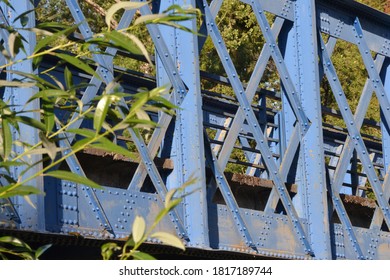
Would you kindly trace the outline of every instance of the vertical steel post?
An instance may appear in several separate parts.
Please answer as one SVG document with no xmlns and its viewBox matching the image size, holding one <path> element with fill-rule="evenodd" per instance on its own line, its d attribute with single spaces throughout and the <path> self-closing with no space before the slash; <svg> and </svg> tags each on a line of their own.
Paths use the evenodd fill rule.
<svg viewBox="0 0 390 280">
<path fill-rule="evenodd" d="M 171 189 L 179 187 L 186 182 L 192 177 L 196 178 L 196 182 L 185 189 L 189 195 L 184 198 L 183 208 L 184 210 L 183 216 L 186 229 L 190 240 L 188 246 L 201 247 L 209 247 L 208 219 L 207 210 L 206 187 L 205 160 L 203 132 L 203 118 L 199 66 L 198 39 L 196 35 L 188 32 L 170 27 L 166 27 L 161 26 L 161 31 L 164 35 L 164 39 L 167 46 L 171 48 L 170 54 L 175 62 L 180 76 L 176 78 L 183 81 L 187 88 L 187 92 L 178 92 L 174 90 L 173 94 L 175 95 L 174 101 L 180 108 L 177 112 L 174 125 L 170 156 L 174 163 L 174 172 L 168 177 L 167 184 L 167 188 Z M 169 1 L 161 1 L 160 8 L 160 12 L 162 12 L 171 5 L 175 4 L 180 6 L 189 5 L 195 6 L 195 0 L 188 1 L 182 0 L 171 0 Z M 157 60 L 158 77 L 157 78 L 159 85 L 163 85 L 169 82 L 161 61 Z M 196 18 L 179 23 L 196 32 L 197 28 Z"/>
<path fill-rule="evenodd" d="M 301 218 L 307 219 L 307 231 L 310 243 L 314 252 L 315 257 L 321 259 L 329 259 L 332 257 L 330 243 L 330 231 L 327 202 L 322 129 L 322 122 L 319 79 L 319 75 L 317 51 L 315 1 L 311 0 L 297 0 L 295 4 L 294 21 L 294 25 L 289 32 L 286 44 L 285 60 L 290 64 L 291 77 L 293 78 L 299 92 L 302 108 L 312 124 L 305 136 L 301 138 L 301 144 L 297 174 L 299 178 L 298 185 L 298 193 L 294 200 L 295 206 Z M 295 119 L 286 101 L 284 102 L 285 110 L 285 117 L 286 135 L 288 139 L 293 124 Z"/>
<path fill-rule="evenodd" d="M 389 125 L 383 115 L 381 113 L 381 121 L 382 141 L 383 157 L 384 165 L 384 169 L 387 174 L 388 170 L 388 169 L 390 165 L 390 129 Z M 387 97 L 390 98 L 390 58 L 386 58 L 384 65 L 382 69 L 381 76 L 384 86 L 386 90 Z"/>
<path fill-rule="evenodd" d="M 14 197 L 14 203 L 21 219 L 21 228 L 29 230 L 43 231 L 45 227 L 44 212 L 44 199 L 43 195 L 32 195 L 29 197 L 35 208 L 31 205 L 22 197 Z M 6 88 L 4 95 L 4 100 L 14 106 L 15 111 L 25 110 L 25 113 L 19 114 L 38 120 L 40 119 L 39 109 L 40 105 L 37 99 L 27 105 L 27 101 L 32 97 L 36 90 L 33 88 L 19 88 Z M 8 17 L 8 22 L 14 29 L 23 28 L 33 28 L 35 25 L 34 5 L 28 0 L 10 0 L 9 3 L 13 6 L 13 10 L 3 4 L 2 5 L 3 10 Z M 13 132 L 14 141 L 18 140 L 25 143 L 33 145 L 39 142 L 38 130 L 23 124 L 19 124 L 20 134 L 15 129 Z M 13 58 L 14 61 L 20 61 L 32 54 L 36 43 L 35 33 L 24 30 L 19 30 L 19 33 L 27 40 L 23 42 L 25 52 L 22 51 Z M 12 72 L 7 73 L 7 80 L 22 79 L 22 77 L 11 71 L 18 71 L 31 74 L 33 73 L 32 60 L 26 60 L 14 64 L 6 69 Z M 40 164 L 37 164 L 22 175 L 22 180 L 26 179 L 37 172 L 42 168 Z M 27 183 L 28 185 L 33 186 L 39 189 L 43 192 L 43 179 L 41 176 Z M 40 161 L 41 157 L 38 155 L 32 155 L 23 159 L 27 163 L 32 164 Z M 25 168 L 16 166 L 13 170 L 13 177 L 18 178 Z M 14 151 L 18 154 L 24 153 L 24 149 L 20 146 L 14 145 Z M 32 11 L 18 19 L 16 18 L 28 11 Z"/>
</svg>

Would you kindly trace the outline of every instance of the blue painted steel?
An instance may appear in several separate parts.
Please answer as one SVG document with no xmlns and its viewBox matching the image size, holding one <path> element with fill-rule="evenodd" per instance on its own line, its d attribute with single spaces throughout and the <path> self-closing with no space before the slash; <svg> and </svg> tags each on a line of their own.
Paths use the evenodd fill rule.
<svg viewBox="0 0 390 280">
<path fill-rule="evenodd" d="M 136 133 L 133 129 L 128 129 L 129 132 L 142 158 L 144 166 L 159 194 L 162 202 L 164 202 L 167 189 L 151 157 L 142 137 Z M 67 0 L 70 9 L 77 23 L 80 24 L 80 29 L 85 39 L 91 38 L 93 35 L 91 30 L 88 25 L 79 5 L 77 1 L 73 0 Z M 100 76 L 107 85 L 114 81 L 113 72 L 108 70 L 113 68 L 109 66 L 104 58 L 100 55 L 94 53 L 94 57 L 103 68 L 103 72 Z M 177 232 L 180 237 L 187 238 L 187 234 L 180 220 L 176 209 L 175 209 L 169 213 L 171 220 L 176 226 Z M 128 111 L 128 106 L 123 99 L 122 102 L 121 107 Z M 82 168 L 78 165 L 70 167 L 73 168 Z"/>
<path fill-rule="evenodd" d="M 36 230 L 40 231 L 44 230 L 45 224 L 44 218 L 43 196 L 31 196 L 31 201 L 36 207 L 26 203 L 23 197 L 15 197 L 11 199 L 17 210 L 22 223 L 18 226 L 23 229 Z M 40 115 L 38 111 L 40 104 L 39 100 L 35 100 L 27 105 L 27 101 L 36 93 L 36 88 L 18 88 L 6 87 L 3 99 L 11 105 L 15 106 L 12 110 L 17 111 L 22 107 L 25 112 L 18 114 L 32 118 L 39 119 Z M 3 12 L 3 17 L 6 13 L 8 19 L 8 23 L 12 23 L 12 27 L 18 29 L 23 28 L 22 20 L 16 20 L 18 16 L 34 7 L 28 0 L 22 2 L 13 0 L 8 2 L 15 8 L 10 8 L 3 3 L 0 6 Z M 13 135 L 13 141 L 20 141 L 30 145 L 34 145 L 40 141 L 37 130 L 24 124 L 20 124 L 19 129 L 19 133 L 15 130 L 12 131 Z M 20 34 L 27 40 L 23 44 L 25 51 L 17 54 L 12 60 L 15 61 L 23 60 L 33 53 L 36 41 L 35 34 L 26 30 L 19 30 Z M 7 80 L 15 80 L 24 78 L 12 71 L 17 71 L 29 73 L 33 73 L 32 60 L 22 61 L 7 67 Z M 11 167 L 12 175 L 17 179 L 20 175 L 20 180 L 25 180 L 37 172 L 43 167 L 40 163 L 26 171 L 24 167 Z M 30 181 L 29 185 L 34 186 L 43 192 L 43 180 L 41 176 Z M 23 156 L 25 163 L 32 164 L 40 161 L 41 155 Z M 27 13 L 28 21 L 25 28 L 35 27 L 35 13 Z M 16 154 L 20 154 L 24 151 L 22 147 L 15 145 L 13 149 Z M 0 36 L 5 40 L 9 38 L 4 28 Z M 3 19 L 4 23 L 7 24 L 7 19 Z M 6 46 L 9 41 L 5 41 Z"/>
<path fill-rule="evenodd" d="M 244 90 L 234 66 L 231 61 L 230 57 L 213 18 L 210 12 L 207 2 L 203 1 L 208 29 L 211 37 L 229 78 L 237 98 L 245 113 L 245 116 L 262 154 L 265 164 L 268 168 L 271 177 L 277 189 L 281 200 L 286 210 L 292 224 L 296 230 L 295 232 L 306 253 L 311 254 L 313 253 L 309 243 L 308 243 L 305 232 L 294 208 L 283 181 L 278 173 L 278 169 L 266 142 L 266 139 L 260 129 L 260 126 L 248 100 L 244 94 Z M 297 117 L 301 123 L 299 124 L 304 132 L 308 125 L 305 115 L 297 105 L 296 97 L 293 95 L 294 91 L 290 91 L 290 102 L 295 105 Z M 271 33 L 266 37 L 270 42 L 270 48 L 279 53 L 275 57 L 279 59 L 280 64 L 283 65 L 282 58 L 279 50 L 276 46 L 275 41 Z M 270 32 L 270 28 L 260 8 L 256 14 L 260 14 L 260 19 L 263 24 L 263 29 L 267 30 L 266 33 Z M 286 66 L 280 66 L 279 70 L 285 75 L 283 80 L 289 84 L 291 90 L 293 87 L 288 77 Z"/>
<path fill-rule="evenodd" d="M 175 95 L 174 103 L 182 109 L 176 110 L 176 116 L 172 147 L 174 163 L 175 181 L 171 181 L 168 187 L 172 189 L 178 187 L 192 178 L 196 178 L 196 182 L 184 190 L 188 194 L 194 192 L 194 194 L 184 198 L 184 216 L 185 226 L 189 233 L 190 242 L 189 245 L 194 246 L 205 247 L 209 247 L 207 214 L 206 183 L 204 155 L 203 129 L 202 99 L 201 101 L 197 35 L 169 27 L 160 27 L 164 34 L 171 34 L 164 38 L 167 45 L 176 46 L 171 51 L 172 59 L 175 63 L 177 70 L 179 76 L 174 79 L 181 79 L 187 89 L 184 93 L 182 89 L 179 95 Z M 164 1 L 160 6 L 160 13 L 173 4 L 177 4 L 181 6 L 188 5 L 195 6 L 195 1 Z M 196 18 L 180 23 L 180 24 L 192 30 L 196 30 Z"/>
<path fill-rule="evenodd" d="M 302 209 L 302 215 L 308 222 L 308 226 L 307 231 L 315 256 L 320 259 L 331 259 L 330 236 L 330 227 L 329 223 L 327 198 L 326 193 L 326 182 L 325 173 L 322 129 L 322 118 L 319 83 L 319 75 L 317 51 L 317 35 L 315 6 L 313 0 L 297 0 L 295 4 L 295 20 L 293 30 L 295 37 L 295 42 L 288 45 L 295 50 L 297 78 L 296 84 L 300 94 L 300 99 L 303 110 L 312 123 L 306 134 L 302 138 L 300 151 L 302 186 L 298 188 L 298 195 L 301 205 L 297 207 Z M 316 208 L 311 206 L 316 204 Z"/>
<path fill-rule="evenodd" d="M 170 0 L 155 1 L 153 10 L 163 10 L 171 4 L 197 4 L 205 15 L 200 32 L 211 37 L 228 77 L 218 77 L 213 81 L 233 88 L 236 98 L 201 90 L 201 72 L 199 68 L 199 53 L 206 39 L 171 27 L 146 25 L 156 48 L 157 85 L 172 85 L 171 94 L 166 98 L 181 108 L 173 118 L 167 114 L 152 115 L 159 123 L 148 143 L 133 130 L 129 132 L 141 158 L 141 164 L 131 162 L 130 184 L 106 186 L 103 190 L 94 190 L 82 185 L 50 178 L 45 180 L 46 197 L 32 197 L 38 209 L 34 210 L 21 198 L 10 199 L 8 205 L 0 205 L 0 228 L 30 230 L 41 233 L 57 233 L 82 236 L 95 239 L 115 239 L 128 237 L 135 215 L 143 215 L 148 225 L 153 223 L 167 191 L 184 183 L 193 175 L 199 180 L 186 191 L 199 190 L 185 199 L 160 225 L 161 229 L 180 236 L 189 248 L 236 252 L 285 259 L 390 259 L 390 252 L 385 245 L 390 243 L 390 234 L 383 224 L 390 226 L 389 200 L 390 196 L 389 154 L 389 91 L 390 17 L 351 1 L 309 0 L 242 0 L 243 4 L 252 7 L 266 41 L 247 85 L 242 84 L 219 31 L 224 26 L 217 26 L 216 17 L 223 5 L 223 0 L 205 1 Z M 331 59 L 337 40 L 346 40 L 359 48 L 369 76 L 353 116 Z M 90 82 L 96 86 L 86 88 L 82 99 L 85 105 L 97 95 L 98 90 L 114 80 L 113 56 L 117 54 L 117 49 L 107 48 L 106 53 L 92 56 L 98 65 L 97 71 L 104 81 L 73 71 L 76 80 Z M 345 203 L 350 198 L 366 195 L 366 188 L 374 190 L 377 205 L 373 216 L 362 225 L 357 215 L 347 211 Z M 360 134 L 362 127 L 368 125 L 378 130 L 380 124 L 364 119 L 373 93 L 377 94 L 381 109 L 382 139 Z M 277 93 L 258 88 L 270 58 L 275 62 L 284 90 Z M 325 73 L 341 112 L 320 106 L 319 83 Z M 84 38 L 90 38 L 93 34 L 76 0 L 66 0 Z M 2 96 L 15 104 L 23 104 L 34 93 L 33 89 L 7 89 Z M 5 23 L 33 6 L 29 1 L 18 1 L 17 11 L 9 11 L 1 3 L 0 21 Z M 157 152 L 173 161 L 173 171 L 159 171 L 154 162 Z M 330 124 L 322 124 L 322 113 L 345 120 L 347 130 Z M 71 172 L 84 176 L 83 166 L 75 156 L 66 159 Z M 36 130 L 24 129 L 15 139 L 38 141 Z M 247 174 L 228 174 L 224 172 L 231 162 L 243 166 Z M 134 11 L 125 11 L 118 28 L 128 27 L 134 15 Z M 335 219 L 330 206 L 329 215 L 325 192 L 326 186 L 340 222 Z M 65 157 L 73 138 L 72 134 L 60 142 Z M 15 65 L 14 70 L 32 72 L 30 62 Z M 140 188 L 146 185 L 148 175 L 156 193 L 146 193 Z M 282 108 L 269 106 L 269 98 L 282 100 Z M 137 88 L 141 81 L 139 76 L 132 85 L 122 84 L 124 90 Z M 195 19 L 180 23 L 192 29 L 197 28 Z M 264 12 L 276 15 L 271 29 Z M 31 53 L 35 40 L 26 32 L 29 42 L 27 50 Z M 0 29 L 0 37 L 7 43 L 9 34 L 5 29 Z M 232 160 L 232 154 L 238 150 L 245 159 Z M 150 7 L 146 5 L 140 11 L 142 15 L 151 15 Z M 52 62 L 44 61 L 41 71 L 53 66 Z M 83 127 L 86 123 L 76 122 L 72 128 Z M 322 41 L 323 34 L 330 35 L 327 44 Z M 214 79 L 215 75 L 203 73 L 205 79 Z M 256 104 L 252 101 L 257 93 L 261 103 Z M 7 73 L 7 79 L 18 78 L 13 73 Z M 29 23 L 33 27 L 34 18 L 31 13 Z M 37 114 L 29 113 L 29 117 L 40 118 Z M 325 168 L 330 177 L 325 181 Z M 159 243 L 154 239 L 148 239 L 149 243 Z M 241 187 L 243 181 L 252 183 Z M 31 108 L 40 108 L 36 102 Z M 21 170 L 14 170 L 15 177 Z M 347 191 L 353 196 L 344 196 Z M 321 61 L 318 66 L 317 53 Z"/>
</svg>

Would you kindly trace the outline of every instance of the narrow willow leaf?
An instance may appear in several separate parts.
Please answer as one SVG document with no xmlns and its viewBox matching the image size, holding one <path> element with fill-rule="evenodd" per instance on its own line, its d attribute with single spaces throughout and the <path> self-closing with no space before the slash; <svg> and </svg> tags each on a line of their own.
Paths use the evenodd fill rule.
<svg viewBox="0 0 390 280">
<path fill-rule="evenodd" d="M 66 91 L 59 89 L 46 89 L 48 90 L 44 90 L 40 91 L 32 96 L 27 102 L 28 103 L 32 101 L 33 100 L 40 98 L 48 100 L 49 99 L 53 97 L 57 98 L 61 97 L 65 97 L 65 98 L 69 96 L 69 93 Z"/>
<path fill-rule="evenodd" d="M 37 84 L 34 82 L 30 82 L 14 81 L 0 80 L 0 87 L 11 87 L 26 88 L 30 88 L 35 86 Z"/>
<path fill-rule="evenodd" d="M 49 156 L 52 161 L 54 161 L 57 155 L 57 148 L 56 144 L 51 141 L 46 137 L 45 133 L 41 132 L 40 131 L 39 136 L 40 138 L 45 149 L 46 149 Z"/>
<path fill-rule="evenodd" d="M 179 189 L 172 189 L 170 190 L 169 190 L 165 197 L 164 207 L 167 208 L 168 208 L 168 207 L 171 202 L 173 197 L 178 190 Z"/>
<path fill-rule="evenodd" d="M 28 244 L 21 240 L 15 237 L 11 236 L 2 236 L 4 237 L 0 237 L 0 241 L 1 243 L 5 243 L 18 247 L 22 247 L 30 251 L 31 251 L 31 247 Z"/>
<path fill-rule="evenodd" d="M 51 53 L 51 55 L 59 57 L 59 58 L 68 63 L 85 72 L 100 79 L 100 78 L 96 73 L 89 65 L 82 61 L 82 60 L 70 55 L 62 53 Z"/>
<path fill-rule="evenodd" d="M 80 129 L 71 129 L 67 130 L 67 132 L 79 135 L 84 137 L 91 138 L 91 139 L 95 137 L 95 132 L 92 130 L 84 128 Z"/>
<path fill-rule="evenodd" d="M 154 257 L 149 254 L 143 252 L 137 251 L 136 251 L 132 253 L 132 257 L 137 260 L 157 260 Z"/>
<path fill-rule="evenodd" d="M 104 140 L 99 143 L 94 143 L 90 145 L 91 147 L 103 150 L 107 152 L 118 154 L 125 156 L 129 158 L 134 159 L 135 157 L 135 155 L 127 149 L 116 144 L 107 139 L 106 140 L 105 142 Z"/>
<path fill-rule="evenodd" d="M 185 249 L 185 247 L 182 241 L 177 237 L 169 233 L 165 232 L 156 232 L 151 235 L 151 238 L 156 238 L 162 242 L 163 244 L 178 248 L 184 251 Z"/>
<path fill-rule="evenodd" d="M 125 9 L 129 10 L 133 9 L 137 9 L 147 4 L 148 3 L 141 3 L 126 1 L 124 2 L 120 2 L 113 5 L 107 10 L 105 19 L 106 25 L 107 25 L 109 29 L 111 25 L 111 21 L 115 13 L 119 11 L 121 9 Z"/>
<path fill-rule="evenodd" d="M 135 244 L 136 243 L 140 242 L 143 238 L 145 233 L 146 225 L 145 220 L 140 216 L 136 216 L 132 227 L 132 236 L 134 240 Z"/>
<path fill-rule="evenodd" d="M 60 170 L 55 170 L 57 171 L 52 171 L 45 174 L 47 176 L 54 177 L 59 179 L 71 181 L 77 183 L 84 185 L 90 186 L 90 187 L 98 189 L 102 189 L 102 187 L 96 183 L 89 179 L 85 177 L 68 171 Z"/>
<path fill-rule="evenodd" d="M 52 34 L 51 36 L 48 36 L 38 41 L 34 49 L 34 54 L 36 54 L 42 49 L 48 46 L 59 38 L 63 36 L 66 36 L 74 32 L 78 27 L 78 25 L 72 25 L 72 26 L 65 29 Z M 62 28 L 65 26 L 63 25 L 59 25 L 54 23 L 52 24 L 47 23 L 46 25 L 39 25 L 39 28 L 43 29 L 44 28 L 48 29 L 51 28 Z"/>
<path fill-rule="evenodd" d="M 36 85 L 37 86 L 42 89 L 47 89 L 49 88 L 54 89 L 58 89 L 56 86 L 44 79 L 36 75 L 29 73 L 18 71 L 11 70 L 7 70 L 3 72 L 5 72 L 14 74 L 28 78 L 37 82 Z"/>
<path fill-rule="evenodd" d="M 138 94 L 137 93 L 136 99 L 131 105 L 130 111 L 128 115 L 129 118 L 134 116 L 138 110 L 142 108 L 147 102 L 149 98 L 149 92 L 143 92 Z"/>
<path fill-rule="evenodd" d="M 75 142 L 72 146 L 72 150 L 74 151 L 78 150 L 77 151 L 81 150 L 85 148 L 91 143 L 93 142 L 93 138 L 85 138 L 80 140 L 79 140 Z"/>
<path fill-rule="evenodd" d="M 42 101 L 43 114 L 45 125 L 45 129 L 47 134 L 51 133 L 55 124 L 54 103 L 53 105 L 53 103 L 49 101 L 49 102 L 44 99 Z"/>
<path fill-rule="evenodd" d="M 108 95 L 103 95 L 97 105 L 94 116 L 94 129 L 96 130 L 96 134 L 99 134 L 103 123 L 105 120 L 109 106 L 111 105 L 111 102 L 112 98 Z"/>
<path fill-rule="evenodd" d="M 132 39 L 135 37 L 128 36 L 124 33 L 120 32 L 114 30 L 114 31 L 104 33 L 105 38 L 106 38 L 111 41 L 113 45 L 121 49 L 129 52 L 135 54 L 142 55 L 143 51 L 139 48 L 138 44 Z"/>
<path fill-rule="evenodd" d="M 71 72 L 68 67 L 65 67 L 64 73 L 65 83 L 67 87 L 67 89 L 71 89 L 73 86 L 73 76 Z"/>
<path fill-rule="evenodd" d="M 153 66 L 153 64 L 148 52 L 146 49 L 145 45 L 137 37 L 132 34 L 126 33 L 124 34 L 131 39 L 136 45 L 147 60 L 150 65 Z"/>
<path fill-rule="evenodd" d="M 26 185 L 18 186 L 18 187 L 14 189 L 11 189 L 9 188 L 14 186 L 12 185 L 6 187 L 0 188 L 0 198 L 7 198 L 15 196 L 23 196 L 36 194 L 37 195 L 43 194 L 40 190 L 35 187 L 31 186 L 24 186 Z"/>
<path fill-rule="evenodd" d="M 33 118 L 32 118 L 25 116 L 15 116 L 14 119 L 16 121 L 32 127 L 39 129 L 39 130 L 43 131 L 46 129 L 45 125 L 41 122 Z"/>
<path fill-rule="evenodd" d="M 166 15 L 161 13 L 159 14 L 157 14 L 143 15 L 139 17 L 135 20 L 134 25 L 140 24 L 143 23 L 153 23 L 154 20 L 160 19 L 165 17 Z"/>
<path fill-rule="evenodd" d="M 9 122 L 7 119 L 3 118 L 2 120 L 2 124 L 3 150 L 4 155 L 3 155 L 5 159 L 8 159 L 12 151 L 12 141 L 13 141 L 11 129 L 9 123 Z"/>
<path fill-rule="evenodd" d="M 26 164 L 22 162 L 7 161 L 3 161 L 5 162 L 0 162 L 0 168 L 7 168 L 17 166 L 22 166 Z M 0 175 L 3 176 L 3 174 Z"/>
<path fill-rule="evenodd" d="M 35 258 L 38 259 L 39 259 L 39 257 L 49 249 L 52 245 L 53 244 L 46 244 L 48 245 L 44 245 L 38 248 L 35 252 Z"/>
</svg>

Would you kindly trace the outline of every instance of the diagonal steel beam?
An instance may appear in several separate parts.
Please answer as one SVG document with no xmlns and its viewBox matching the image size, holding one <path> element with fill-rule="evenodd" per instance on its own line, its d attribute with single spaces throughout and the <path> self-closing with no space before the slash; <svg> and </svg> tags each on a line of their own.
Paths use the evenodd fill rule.
<svg viewBox="0 0 390 280">
<path fill-rule="evenodd" d="M 306 115 L 302 109 L 298 96 L 297 90 L 290 77 L 289 72 L 285 63 L 281 52 L 278 46 L 275 38 L 272 33 L 271 29 L 265 15 L 262 5 L 259 0 L 252 0 L 251 5 L 261 29 L 264 37 L 271 50 L 271 54 L 280 75 L 281 80 L 285 88 L 287 97 L 289 101 L 291 107 L 296 117 L 301 128 L 302 133 L 305 134 L 309 127 L 309 120 Z"/>
<path fill-rule="evenodd" d="M 210 36 L 215 46 L 219 56 L 226 71 L 240 105 L 245 113 L 245 117 L 258 145 L 259 143 L 259 149 L 263 157 L 264 162 L 268 169 L 271 177 L 276 187 L 281 200 L 291 223 L 294 228 L 294 232 L 304 249 L 305 253 L 312 255 L 313 252 L 306 236 L 306 234 L 293 205 L 283 180 L 280 175 L 276 164 L 269 149 L 266 139 L 262 131 L 261 131 L 259 123 L 252 109 L 251 104 L 246 97 L 244 90 L 226 47 L 223 41 L 215 21 L 212 16 L 208 7 L 207 1 L 204 0 L 205 15 Z M 306 130 L 309 123 L 305 123 L 301 129 Z"/>
<path fill-rule="evenodd" d="M 159 195 L 160 200 L 164 203 L 167 192 L 167 189 L 156 167 L 144 141 L 132 128 L 126 129 L 130 134 L 141 156 L 144 165 Z M 85 38 L 89 38 L 88 36 L 92 37 L 93 35 L 76 0 L 66 0 L 74 17 L 80 24 L 79 28 Z M 107 65 L 107 62 L 102 55 L 94 54 L 94 59 L 102 66 L 105 71 L 101 77 L 106 84 L 110 84 L 114 79 L 113 73 L 108 70 L 112 68 Z M 176 210 L 174 209 L 169 214 L 171 220 L 175 226 L 179 236 L 188 239 L 187 234 Z M 121 102 L 121 106 L 125 111 L 129 109 L 125 101 L 122 98 Z M 124 118 L 125 115 L 121 110 L 121 114 Z M 150 12 L 149 8 L 146 6 L 146 10 Z"/>
<path fill-rule="evenodd" d="M 245 113 L 241 107 L 239 107 L 236 113 L 231 126 L 228 133 L 223 145 L 220 153 L 218 157 L 219 164 L 221 168 L 225 168 L 229 159 L 231 153 L 235 142 L 238 136 L 243 123 L 245 119 Z M 245 93 L 247 99 L 251 100 L 253 99 L 259 84 L 271 55 L 271 48 L 266 44 L 263 48 L 249 81 L 248 86 Z M 272 28 L 272 32 L 274 36 L 278 35 L 284 23 L 284 19 L 276 18 L 275 22 Z M 257 145 L 255 149 L 260 149 Z"/>
<path fill-rule="evenodd" d="M 354 149 L 354 144 L 350 136 L 348 135 L 344 144 L 344 147 L 340 156 L 338 164 L 334 173 L 332 185 L 334 185 L 335 190 L 339 192 L 342 186 L 343 181 L 349 165 Z M 365 116 L 372 97 L 373 90 L 372 85 L 368 79 L 365 85 L 357 107 L 355 112 L 354 121 L 358 130 L 360 130 L 364 120 L 364 116 Z M 385 57 L 379 54 L 375 62 L 375 67 L 379 70 L 381 69 L 384 61 Z"/>
<path fill-rule="evenodd" d="M 327 77 L 338 105 L 340 107 L 342 116 L 345 121 L 348 131 L 355 145 L 355 148 L 362 163 L 367 175 L 376 195 L 380 192 L 381 188 L 378 177 L 374 170 L 366 148 L 359 131 L 354 123 L 354 119 L 334 67 L 332 62 L 326 50 L 325 45 L 321 36 L 318 36 L 321 46 L 322 51 L 321 60 Z M 364 258 L 350 221 L 347 216 L 346 212 L 340 198 L 339 194 L 336 189 L 332 185 L 332 197 L 335 208 L 346 229 L 351 241 L 351 243 L 359 258 Z M 388 206 L 386 207 L 386 203 L 381 196 L 377 200 L 385 217 L 385 220 L 388 219 Z"/>
<path fill-rule="evenodd" d="M 206 159 L 210 166 L 214 175 L 217 184 L 229 209 L 233 219 L 236 228 L 238 232 L 244 240 L 246 245 L 253 250 L 257 252 L 257 249 L 253 241 L 253 239 L 245 222 L 240 212 L 240 210 L 232 192 L 223 171 L 220 166 L 211 148 L 206 130 L 204 132 L 205 150 Z"/>
</svg>

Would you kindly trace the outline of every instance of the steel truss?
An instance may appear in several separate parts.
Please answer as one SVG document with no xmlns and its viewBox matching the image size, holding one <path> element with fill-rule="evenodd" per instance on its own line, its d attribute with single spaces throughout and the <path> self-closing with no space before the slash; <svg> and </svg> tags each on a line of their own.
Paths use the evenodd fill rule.
<svg viewBox="0 0 390 280">
<path fill-rule="evenodd" d="M 0 226 L 6 229 L 30 230 L 42 233 L 76 234 L 95 239 L 120 239 L 128 236 L 135 215 L 142 215 L 151 224 L 163 204 L 166 193 L 194 177 L 198 180 L 185 190 L 189 193 L 161 224 L 161 228 L 182 238 L 188 248 L 231 251 L 268 257 L 291 259 L 389 259 L 390 251 L 387 245 L 390 241 L 389 180 L 390 133 L 388 124 L 390 120 L 390 17 L 353 1 L 301 0 L 241 0 L 242 4 L 249 6 L 255 16 L 263 37 L 264 43 L 249 81 L 243 84 L 225 42 L 216 19 L 225 1 L 196 1 L 168 0 L 143 6 L 139 11 L 143 16 L 164 10 L 173 4 L 190 4 L 199 8 L 202 14 L 199 36 L 173 27 L 149 24 L 147 28 L 155 47 L 156 79 L 126 72 L 127 81 L 121 85 L 126 92 L 133 93 L 143 82 L 150 86 L 171 84 L 171 93 L 166 98 L 179 107 L 174 117 L 163 113 L 152 116 L 159 123 L 148 140 L 131 129 L 127 131 L 141 159 L 130 169 L 117 172 L 127 172 L 127 184 L 108 183 L 104 190 L 95 190 L 81 184 L 46 178 L 44 183 L 37 179 L 33 186 L 44 186 L 45 198 L 34 196 L 35 210 L 21 198 L 9 199 L 0 213 Z M 331 57 L 339 40 L 357 47 L 367 73 L 367 80 L 354 113 L 351 107 Z M 87 104 L 107 85 L 114 81 L 117 68 L 113 63 L 113 57 L 121 54 L 114 48 L 94 52 L 93 59 L 97 65 L 96 72 L 101 79 L 73 71 L 74 79 L 92 84 L 83 91 L 82 104 Z M 200 71 L 199 61 L 206 38 L 210 38 L 227 77 Z M 77 0 L 65 0 L 83 38 L 87 40 L 94 35 Z M 17 27 L 21 22 L 11 20 L 34 6 L 29 1 L 11 0 L 19 8 L 12 12 L 2 3 L 1 22 Z M 33 94 L 33 89 L 6 88 L 2 99 L 14 105 L 24 104 Z M 269 61 L 274 63 L 280 82 L 280 91 L 276 92 L 261 87 Z M 328 109 L 321 105 L 321 85 L 326 78 L 339 108 Z M 72 156 L 65 161 L 72 172 L 82 175 L 93 174 L 80 157 Z M 364 118 L 374 92 L 378 101 L 382 117 L 379 124 Z M 348 203 L 348 198 L 371 203 L 364 211 L 369 218 L 363 223 Z M 231 88 L 232 96 L 211 92 L 204 88 L 203 79 Z M 240 183 L 251 180 L 252 188 L 237 186 L 236 175 L 225 172 L 234 165 L 244 169 Z M 31 144 L 38 141 L 37 132 L 30 128 L 14 138 Z M 119 23 L 118 30 L 129 27 L 135 14 L 135 10 L 126 10 Z M 323 122 L 324 114 L 343 120 L 344 129 Z M 74 140 L 72 135 L 62 135 L 60 145 L 66 154 Z M 381 140 L 363 133 L 362 126 L 370 126 L 381 131 Z M 13 66 L 12 70 L 32 72 L 31 61 Z M 169 159 L 174 167 L 168 171 L 157 164 L 158 158 Z M 32 53 L 36 39 L 25 30 L 28 39 L 26 54 Z M 180 23 L 194 31 L 197 27 L 196 18 Z M 0 35 L 3 42 L 8 42 L 8 31 L 1 29 Z M 37 72 L 51 67 L 54 62 L 48 61 Z M 34 27 L 35 17 L 30 12 L 29 27 Z M 71 128 L 78 128 L 89 124 L 78 121 Z M 376 201 L 364 197 L 372 191 Z M 274 108 L 270 108 L 269 100 L 276 100 Z M 14 168 L 15 178 L 22 171 Z M 30 117 L 39 118 L 38 113 L 31 113 Z M 36 109 L 40 106 L 37 102 L 30 105 Z M 17 77 L 7 74 L 9 81 Z M 236 159 L 237 151 L 243 159 Z M 63 68 L 57 68 L 59 77 Z M 91 45 L 92 52 L 99 49 Z"/>
</svg>

